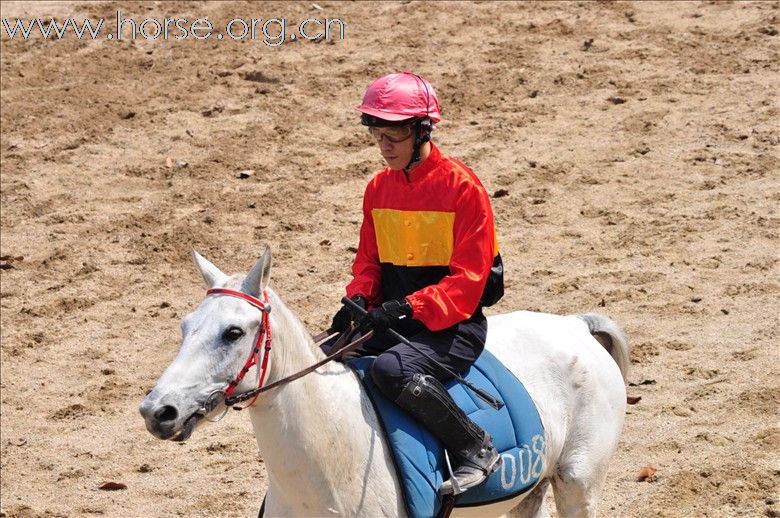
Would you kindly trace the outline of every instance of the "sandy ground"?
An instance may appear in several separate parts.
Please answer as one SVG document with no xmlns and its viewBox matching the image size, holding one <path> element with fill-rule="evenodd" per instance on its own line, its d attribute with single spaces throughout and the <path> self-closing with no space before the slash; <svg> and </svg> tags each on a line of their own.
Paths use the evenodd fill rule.
<svg viewBox="0 0 780 518">
<path fill-rule="evenodd" d="M 274 248 L 274 287 L 315 333 L 325 327 L 341 296 L 356 245 L 363 186 L 382 162 L 353 110 L 372 77 L 409 68 L 429 78 L 439 91 L 446 119 L 434 136 L 443 150 L 470 164 L 493 195 L 501 248 L 507 270 L 507 295 L 491 312 L 531 309 L 564 314 L 598 309 L 623 325 L 633 344 L 630 395 L 642 398 L 629 409 L 619 450 L 611 466 L 600 509 L 603 516 L 779 516 L 780 432 L 778 417 L 778 179 L 779 3 L 612 3 L 518 4 L 318 3 L 177 3 L 121 4 L 123 16 L 210 18 L 219 25 L 234 17 L 341 18 L 347 27 L 344 41 L 293 41 L 272 49 L 258 41 L 77 41 L 72 34 L 59 42 L 2 38 L 2 135 L 0 145 L 2 164 L 2 425 L 2 516 L 254 516 L 264 491 L 267 476 L 246 416 L 233 413 L 220 423 L 203 427 L 185 444 L 158 441 L 146 432 L 136 407 L 178 349 L 180 318 L 202 300 L 203 287 L 188 253 L 195 247 L 226 271 L 246 271 L 267 242 Z M 114 4 L 3 3 L 2 16 L 116 17 Z M 636 475 L 645 464 L 658 468 L 655 480 L 639 482 Z M 99 491 L 105 481 L 123 482 L 126 490 Z"/>
</svg>

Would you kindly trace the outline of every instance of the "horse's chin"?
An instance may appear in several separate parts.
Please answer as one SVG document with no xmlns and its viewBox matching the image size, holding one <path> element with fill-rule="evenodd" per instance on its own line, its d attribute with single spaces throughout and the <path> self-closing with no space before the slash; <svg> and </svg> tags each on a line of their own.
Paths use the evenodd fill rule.
<svg viewBox="0 0 780 518">
<path fill-rule="evenodd" d="M 181 442 L 186 441 L 190 437 L 200 421 L 204 416 L 199 413 L 195 413 L 185 420 L 179 433 L 169 439 L 177 442 Z"/>
</svg>

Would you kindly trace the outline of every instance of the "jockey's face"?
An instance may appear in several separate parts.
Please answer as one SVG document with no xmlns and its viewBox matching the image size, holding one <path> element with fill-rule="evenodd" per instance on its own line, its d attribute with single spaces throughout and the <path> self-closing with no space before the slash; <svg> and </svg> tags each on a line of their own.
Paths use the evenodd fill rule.
<svg viewBox="0 0 780 518">
<path fill-rule="evenodd" d="M 399 141 L 397 136 L 388 134 L 384 134 L 382 130 L 395 128 L 372 128 L 378 130 L 374 136 L 378 138 L 378 145 L 382 156 L 390 168 L 398 170 L 403 169 L 408 164 L 412 157 L 414 144 L 414 135 L 411 131 L 408 136 Z"/>
</svg>

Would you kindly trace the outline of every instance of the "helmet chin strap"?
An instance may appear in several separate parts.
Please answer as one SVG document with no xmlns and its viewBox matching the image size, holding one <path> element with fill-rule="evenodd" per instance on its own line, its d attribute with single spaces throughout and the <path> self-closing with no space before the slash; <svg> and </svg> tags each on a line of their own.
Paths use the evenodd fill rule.
<svg viewBox="0 0 780 518">
<path fill-rule="evenodd" d="M 415 140 L 412 157 L 407 165 L 403 169 L 407 176 L 410 172 L 410 169 L 413 164 L 420 161 L 421 157 L 421 149 L 422 145 L 431 140 L 431 124 L 430 120 L 423 120 L 425 121 L 420 121 L 414 124 L 414 132 Z M 423 131 L 423 126 L 425 126 L 425 131 Z"/>
</svg>

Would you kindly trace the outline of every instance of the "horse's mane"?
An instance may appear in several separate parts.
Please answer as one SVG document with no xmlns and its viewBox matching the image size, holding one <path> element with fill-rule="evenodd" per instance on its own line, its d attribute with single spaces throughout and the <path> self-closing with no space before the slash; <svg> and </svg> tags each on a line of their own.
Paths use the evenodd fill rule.
<svg viewBox="0 0 780 518">
<path fill-rule="evenodd" d="M 324 357 L 324 354 L 320 348 L 316 346 L 312 337 L 304 324 L 292 310 L 286 305 L 275 291 L 270 286 L 266 288 L 271 305 L 271 313 L 272 325 L 275 320 L 277 324 L 273 331 L 278 335 L 274 338 L 284 343 L 304 343 L 309 349 L 313 351 L 317 359 Z"/>
</svg>

